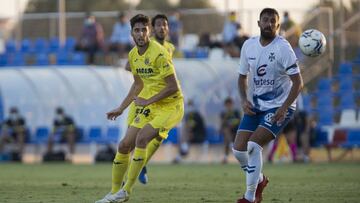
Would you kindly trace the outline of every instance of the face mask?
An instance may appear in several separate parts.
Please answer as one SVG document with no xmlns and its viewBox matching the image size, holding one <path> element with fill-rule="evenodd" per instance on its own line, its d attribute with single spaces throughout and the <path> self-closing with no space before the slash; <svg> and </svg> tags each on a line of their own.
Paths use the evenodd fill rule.
<svg viewBox="0 0 360 203">
<path fill-rule="evenodd" d="M 63 120 L 63 118 L 64 116 L 60 114 L 57 114 L 55 119 L 58 120 Z"/>
<path fill-rule="evenodd" d="M 9 119 L 13 121 L 18 119 L 18 117 L 17 113 L 12 113 L 9 115 Z"/>
<path fill-rule="evenodd" d="M 93 25 L 94 24 L 94 20 L 89 18 L 87 19 L 86 19 L 84 23 L 86 24 L 84 25 L 90 26 L 88 25 Z"/>
</svg>

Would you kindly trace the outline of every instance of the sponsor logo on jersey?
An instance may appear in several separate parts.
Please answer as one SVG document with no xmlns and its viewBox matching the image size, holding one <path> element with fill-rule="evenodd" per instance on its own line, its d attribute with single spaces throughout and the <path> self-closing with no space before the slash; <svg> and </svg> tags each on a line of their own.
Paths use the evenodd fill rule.
<svg viewBox="0 0 360 203">
<path fill-rule="evenodd" d="M 275 80 L 267 79 L 258 79 L 254 78 L 254 84 L 257 86 L 262 86 L 273 85 L 275 84 Z"/>
<path fill-rule="evenodd" d="M 264 64 L 260 66 L 257 68 L 257 75 L 261 77 L 262 76 L 266 75 L 266 70 L 267 64 Z"/>
<path fill-rule="evenodd" d="M 137 68 L 136 70 L 137 74 L 153 74 L 154 72 L 152 68 Z"/>
</svg>

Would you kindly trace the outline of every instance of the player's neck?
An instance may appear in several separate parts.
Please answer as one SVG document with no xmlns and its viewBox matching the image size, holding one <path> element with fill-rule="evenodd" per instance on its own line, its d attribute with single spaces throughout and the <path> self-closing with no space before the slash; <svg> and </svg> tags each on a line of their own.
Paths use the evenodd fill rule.
<svg viewBox="0 0 360 203">
<path fill-rule="evenodd" d="M 159 44 L 164 45 L 164 43 L 165 39 L 160 39 L 155 37 L 155 39 Z"/>
<path fill-rule="evenodd" d="M 265 47 L 266 46 L 272 42 L 276 37 L 276 35 L 274 38 L 268 39 L 270 38 L 265 38 L 261 36 L 260 39 L 260 44 Z"/>
<path fill-rule="evenodd" d="M 143 55 L 146 51 L 149 46 L 150 43 L 149 42 L 143 46 L 139 46 L 137 47 L 138 51 L 139 56 L 140 55 Z"/>
</svg>

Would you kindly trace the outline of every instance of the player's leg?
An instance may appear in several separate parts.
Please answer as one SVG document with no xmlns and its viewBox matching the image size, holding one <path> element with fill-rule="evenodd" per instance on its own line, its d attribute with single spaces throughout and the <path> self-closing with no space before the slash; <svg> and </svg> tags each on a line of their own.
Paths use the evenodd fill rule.
<svg viewBox="0 0 360 203">
<path fill-rule="evenodd" d="M 120 189 L 122 185 L 125 174 L 127 171 L 129 164 L 130 153 L 133 149 L 135 145 L 136 136 L 140 129 L 132 126 L 129 126 L 126 132 L 125 136 L 121 141 L 118 146 L 117 152 L 113 161 L 112 168 L 112 184 L 111 191 L 102 199 L 95 202 L 96 203 L 108 203 L 113 202 L 115 198 L 113 194 L 117 193 Z"/>
<path fill-rule="evenodd" d="M 146 147 L 151 140 L 155 138 L 158 134 L 159 133 L 159 129 L 157 127 L 157 129 L 153 127 L 149 124 L 147 124 L 139 131 L 136 140 L 136 144 L 132 160 L 131 160 L 129 169 L 128 174 L 127 180 L 123 188 L 123 189 L 129 193 L 131 193 L 132 188 L 140 172 L 144 165 L 147 158 L 147 152 Z"/>
<path fill-rule="evenodd" d="M 115 194 L 118 202 L 125 201 L 129 198 L 129 193 L 131 193 L 133 185 L 141 170 L 144 165 L 147 158 L 146 149 L 147 144 L 157 136 L 161 136 L 162 138 L 166 138 L 170 129 L 177 125 L 181 120 L 183 116 L 184 110 L 184 104 L 182 100 L 175 103 L 164 105 L 154 105 L 150 108 L 150 112 L 152 112 L 153 119 L 140 130 L 137 136 L 136 141 L 136 145 L 132 161 L 131 161 L 128 174 L 128 179 L 124 186 L 122 190 Z"/>
<path fill-rule="evenodd" d="M 248 156 L 249 154 L 248 161 L 246 177 L 246 182 L 247 188 L 244 197 L 251 202 L 255 202 L 255 196 L 257 187 L 260 181 L 261 174 L 263 161 L 262 158 L 262 147 L 268 143 L 273 139 L 274 139 L 274 135 L 269 130 L 264 128 L 260 126 L 257 129 L 250 137 L 250 138 L 247 144 Z"/>
<path fill-rule="evenodd" d="M 148 181 L 147 172 L 147 168 L 146 166 L 148 162 L 154 154 L 157 151 L 164 139 L 160 136 L 157 136 L 157 137 L 151 140 L 148 144 L 146 148 L 147 158 L 146 158 L 144 166 L 141 171 L 138 178 L 139 180 L 142 184 L 146 184 Z"/>
<path fill-rule="evenodd" d="M 226 164 L 228 160 L 229 151 L 230 151 L 231 144 L 233 141 L 233 137 L 231 129 L 229 127 L 225 127 L 223 130 L 224 136 L 224 157 L 222 161 L 223 164 Z"/>
<path fill-rule="evenodd" d="M 67 127 L 66 131 L 65 132 L 66 139 L 68 146 L 70 154 L 73 155 L 75 152 L 75 139 L 76 135 L 75 132 L 75 128 L 73 127 Z"/>
</svg>

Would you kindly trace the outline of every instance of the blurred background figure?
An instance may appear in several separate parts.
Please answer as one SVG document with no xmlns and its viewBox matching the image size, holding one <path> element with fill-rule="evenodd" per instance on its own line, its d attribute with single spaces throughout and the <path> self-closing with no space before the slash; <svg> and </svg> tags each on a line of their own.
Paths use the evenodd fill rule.
<svg viewBox="0 0 360 203">
<path fill-rule="evenodd" d="M 5 144 L 14 144 L 14 148 L 10 151 L 17 153 L 21 158 L 22 152 L 23 154 L 25 140 L 26 136 L 26 123 L 25 119 L 21 115 L 16 107 L 11 107 L 9 112 L 9 116 L 4 122 L 1 127 L 0 142 L 0 153 L 3 153 L 4 147 L 5 149 Z"/>
<path fill-rule="evenodd" d="M 182 30 L 183 26 L 181 21 L 180 20 L 180 14 L 177 12 L 173 12 L 169 17 L 169 35 L 171 43 L 173 43 L 177 49 L 179 46 L 179 41 L 182 34 Z"/>
<path fill-rule="evenodd" d="M 84 20 L 84 24 L 79 37 L 76 45 L 75 46 L 75 50 L 78 51 L 82 51 L 87 53 L 88 54 L 87 63 L 90 64 L 94 64 L 95 62 L 95 54 L 99 51 L 103 50 L 104 42 L 104 33 L 101 24 L 97 23 L 94 15 L 87 15 L 86 19 Z"/>
<path fill-rule="evenodd" d="M 234 39 L 239 36 L 239 31 L 241 28 L 241 26 L 239 22 L 237 22 L 237 19 L 236 12 L 233 11 L 229 13 L 227 18 L 225 21 L 222 34 L 223 40 L 224 45 L 228 45 L 234 42 Z"/>
<path fill-rule="evenodd" d="M 76 132 L 76 128 L 74 120 L 68 115 L 66 115 L 62 107 L 58 107 L 55 112 L 56 114 L 53 123 L 53 128 L 52 132 L 49 137 L 48 141 L 47 154 L 51 154 L 55 152 L 53 152 L 53 147 L 55 142 L 60 143 L 58 142 L 63 143 L 67 142 L 69 151 L 68 149 L 67 158 L 71 159 L 75 151 Z"/>
<path fill-rule="evenodd" d="M 119 57 L 122 58 L 126 58 L 127 54 L 127 52 L 131 50 L 132 45 L 131 32 L 131 27 L 129 22 L 125 13 L 119 13 L 118 17 L 118 21 L 114 24 L 112 34 L 110 38 L 110 51 L 115 52 L 117 52 Z"/>
<path fill-rule="evenodd" d="M 280 28 L 280 35 L 284 36 L 287 39 L 294 50 L 295 53 L 298 58 L 298 59 L 301 63 L 303 59 L 303 56 L 298 46 L 298 41 L 302 31 L 301 27 L 297 24 L 295 22 L 290 16 L 290 13 L 287 11 L 285 11 L 283 15 L 282 22 Z"/>
<path fill-rule="evenodd" d="M 205 122 L 202 116 L 199 111 L 195 107 L 195 103 L 191 100 L 189 100 L 185 109 L 186 112 L 184 117 L 183 124 L 183 128 L 181 132 L 181 135 L 179 145 L 179 153 L 173 162 L 175 163 L 179 163 L 182 159 L 182 158 L 187 156 L 189 152 L 189 144 L 200 144 L 204 142 L 206 137 L 206 133 Z"/>
<path fill-rule="evenodd" d="M 240 41 L 240 33 L 241 26 L 239 22 L 237 22 L 237 17 L 236 12 L 230 12 L 227 17 L 224 24 L 222 33 L 223 45 L 224 50 L 232 57 L 238 57 L 240 56 L 240 52 L 238 44 Z"/>
<path fill-rule="evenodd" d="M 224 104 L 225 109 L 221 114 L 221 125 L 220 132 L 224 137 L 224 157 L 222 161 L 223 164 L 226 164 L 228 161 L 228 157 L 230 150 L 232 147 L 236 134 L 241 118 L 240 112 L 236 109 L 234 108 L 234 104 L 232 98 L 228 97 L 229 98 L 225 99 Z"/>
</svg>

